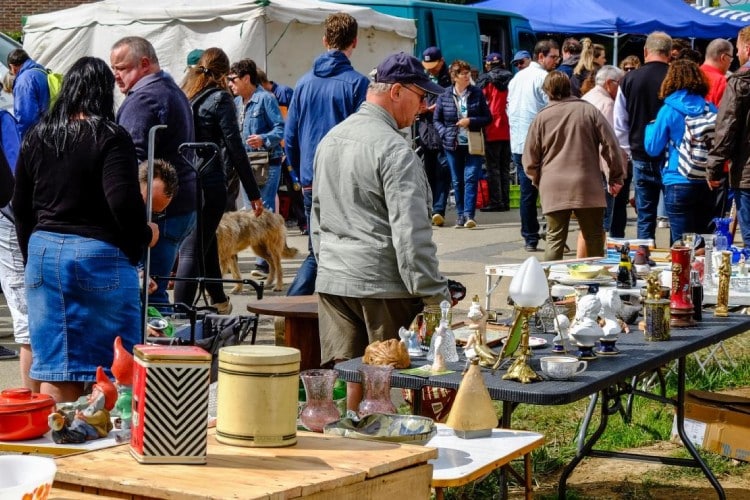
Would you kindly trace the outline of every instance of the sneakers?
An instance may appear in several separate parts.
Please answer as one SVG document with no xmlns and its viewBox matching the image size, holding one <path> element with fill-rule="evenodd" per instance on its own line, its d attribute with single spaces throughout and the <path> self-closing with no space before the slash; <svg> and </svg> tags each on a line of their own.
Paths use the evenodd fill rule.
<svg viewBox="0 0 750 500">
<path fill-rule="evenodd" d="M 564 246 L 563 255 L 573 255 L 577 252 L 572 251 L 570 247 L 566 244 Z"/>
<path fill-rule="evenodd" d="M 12 359 L 18 357 L 18 353 L 15 350 L 9 349 L 3 346 L 0 346 L 0 359 Z"/>
<path fill-rule="evenodd" d="M 466 223 L 466 219 L 464 216 L 460 215 L 456 218 L 455 228 L 464 228 Z"/>
<path fill-rule="evenodd" d="M 535 244 L 527 244 L 524 246 L 524 250 L 528 252 L 536 252 L 537 250 L 537 245 Z"/>
<path fill-rule="evenodd" d="M 477 223 L 472 219 L 470 218 L 466 220 L 463 227 L 464 227 L 468 229 L 472 229 L 476 227 L 477 225 Z"/>
<path fill-rule="evenodd" d="M 256 264 L 256 265 L 255 269 L 251 271 L 250 275 L 254 278 L 260 279 L 264 279 L 268 278 L 269 270 L 267 266 L 263 266 Z"/>
<path fill-rule="evenodd" d="M 214 307 L 219 315 L 229 315 L 232 311 L 233 307 L 229 298 L 225 302 L 212 304 L 212 307 Z"/>
<path fill-rule="evenodd" d="M 432 217 L 432 225 L 436 226 L 441 227 L 444 225 L 444 216 L 439 213 L 435 213 Z"/>
</svg>

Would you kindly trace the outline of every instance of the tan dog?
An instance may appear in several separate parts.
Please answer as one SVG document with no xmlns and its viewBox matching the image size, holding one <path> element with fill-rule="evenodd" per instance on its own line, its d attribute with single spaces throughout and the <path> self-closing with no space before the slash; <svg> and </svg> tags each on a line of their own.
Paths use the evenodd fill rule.
<svg viewBox="0 0 750 500">
<path fill-rule="evenodd" d="M 283 287 L 283 270 L 281 266 L 281 258 L 293 258 L 299 251 L 295 248 L 289 248 L 286 243 L 286 231 L 283 216 L 265 210 L 260 217 L 256 217 L 252 211 L 242 210 L 224 214 L 217 229 L 217 238 L 219 261 L 222 273 L 231 272 L 233 279 L 242 279 L 239 267 L 237 254 L 250 246 L 256 255 L 266 260 L 269 265 L 269 276 L 265 286 L 275 284 L 274 291 L 281 291 Z M 242 292 L 243 284 L 237 283 L 230 293 L 236 294 Z"/>
</svg>

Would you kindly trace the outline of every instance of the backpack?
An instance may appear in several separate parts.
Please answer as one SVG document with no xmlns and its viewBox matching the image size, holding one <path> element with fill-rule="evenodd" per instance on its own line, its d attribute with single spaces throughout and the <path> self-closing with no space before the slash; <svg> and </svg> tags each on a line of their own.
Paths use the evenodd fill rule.
<svg viewBox="0 0 750 500">
<path fill-rule="evenodd" d="M 50 97 L 49 104 L 49 108 L 51 108 L 55 102 L 60 92 L 62 85 L 64 77 L 61 73 L 55 73 L 48 69 L 44 70 L 40 68 L 34 68 L 40 71 L 44 71 L 46 74 Z"/>
<path fill-rule="evenodd" d="M 708 160 L 708 154 L 713 144 L 715 136 L 716 113 L 711 110 L 708 103 L 706 103 L 703 112 L 697 115 L 686 115 L 683 136 L 677 149 L 678 157 L 678 170 L 682 175 L 691 180 L 705 180 Z"/>
</svg>

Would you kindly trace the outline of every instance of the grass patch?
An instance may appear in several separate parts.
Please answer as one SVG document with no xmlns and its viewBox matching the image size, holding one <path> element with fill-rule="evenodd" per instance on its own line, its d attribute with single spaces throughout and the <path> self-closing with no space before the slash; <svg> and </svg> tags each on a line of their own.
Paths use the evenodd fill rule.
<svg viewBox="0 0 750 500">
<path fill-rule="evenodd" d="M 589 397 L 571 404 L 555 406 L 519 405 L 512 415 L 511 428 L 538 432 L 545 435 L 546 444 L 532 453 L 532 464 L 535 477 L 552 478 L 559 475 L 562 469 L 575 455 L 577 437 L 581 420 L 589 403 Z M 633 402 L 632 421 L 628 424 L 618 415 L 610 415 L 607 429 L 596 444 L 597 449 L 621 451 L 650 445 L 658 441 L 669 441 L 674 414 L 674 407 L 640 397 L 635 397 Z M 725 373 L 712 362 L 704 374 L 692 355 L 688 358 L 686 368 L 686 389 L 717 391 L 750 386 L 750 331 L 723 343 L 737 365 Z M 657 475 L 646 474 L 638 484 L 628 480 L 619 486 L 618 498 L 634 499 L 650 499 L 649 490 L 686 477 L 703 477 L 702 472 L 698 468 L 663 466 Z M 482 481 L 459 488 L 446 488 L 446 499 L 465 499 L 496 498 L 499 493 L 499 474 L 493 473 Z M 744 474 L 750 469 L 750 464 L 740 464 L 718 455 L 701 451 L 701 455 L 717 477 Z M 676 374 L 667 376 L 667 397 L 676 398 Z M 597 427 L 600 420 L 600 406 L 595 409 L 588 431 L 589 436 Z M 567 500 L 585 498 L 571 488 L 575 486 L 568 488 Z M 687 458 L 689 454 L 683 447 L 675 452 L 675 456 Z M 537 498 L 556 498 L 556 495 L 541 495 Z M 706 356 L 707 350 L 698 352 L 702 360 Z M 496 403 L 497 414 L 501 416 L 501 405 Z M 727 367 L 726 359 L 721 357 L 722 364 Z"/>
</svg>

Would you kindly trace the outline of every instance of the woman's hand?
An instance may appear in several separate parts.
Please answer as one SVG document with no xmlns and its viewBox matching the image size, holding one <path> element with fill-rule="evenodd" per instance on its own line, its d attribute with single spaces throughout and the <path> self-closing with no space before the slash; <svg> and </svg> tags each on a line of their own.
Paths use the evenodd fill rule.
<svg viewBox="0 0 750 500">
<path fill-rule="evenodd" d="M 153 222 L 149 222 L 148 224 L 152 231 L 152 238 L 149 244 L 149 248 L 153 248 L 156 244 L 158 242 L 159 236 L 159 228 L 157 224 Z"/>
<path fill-rule="evenodd" d="M 256 217 L 260 217 L 262 214 L 264 210 L 263 203 L 261 199 L 257 199 L 255 200 L 251 200 L 251 205 L 253 212 L 254 213 Z"/>
<path fill-rule="evenodd" d="M 470 119 L 468 118 L 462 118 L 456 122 L 456 126 L 462 128 L 468 128 L 470 123 Z"/>
</svg>

